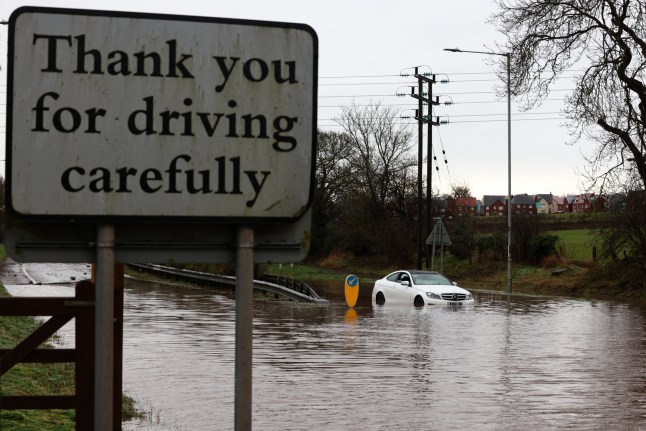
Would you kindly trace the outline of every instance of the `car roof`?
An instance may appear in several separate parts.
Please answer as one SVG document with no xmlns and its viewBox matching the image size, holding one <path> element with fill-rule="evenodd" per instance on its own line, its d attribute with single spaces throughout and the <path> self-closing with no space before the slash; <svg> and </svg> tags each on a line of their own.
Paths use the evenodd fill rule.
<svg viewBox="0 0 646 431">
<path fill-rule="evenodd" d="M 421 270 L 412 269 L 414 270 L 404 270 L 412 274 L 435 274 L 444 275 L 439 272 L 435 271 Z"/>
</svg>

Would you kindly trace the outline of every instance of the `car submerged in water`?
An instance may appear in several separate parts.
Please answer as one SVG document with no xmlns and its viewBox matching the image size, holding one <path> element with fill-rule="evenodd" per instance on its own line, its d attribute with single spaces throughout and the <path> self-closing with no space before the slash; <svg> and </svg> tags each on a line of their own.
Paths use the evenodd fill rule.
<svg viewBox="0 0 646 431">
<path fill-rule="evenodd" d="M 412 304 L 417 307 L 421 307 L 425 305 L 434 305 L 457 306 L 474 304 L 473 295 L 468 291 L 460 287 L 439 272 L 415 270 L 400 270 L 391 273 L 375 282 L 372 294 L 373 301 L 379 305 L 386 303 L 399 303 Z"/>
</svg>

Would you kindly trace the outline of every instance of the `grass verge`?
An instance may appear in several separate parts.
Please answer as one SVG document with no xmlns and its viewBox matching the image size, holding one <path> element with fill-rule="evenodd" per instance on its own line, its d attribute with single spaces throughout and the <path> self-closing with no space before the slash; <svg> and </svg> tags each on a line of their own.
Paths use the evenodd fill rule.
<svg viewBox="0 0 646 431">
<path fill-rule="evenodd" d="M 512 264 L 512 293 L 592 299 L 600 299 L 642 303 L 646 301 L 646 280 L 633 276 L 618 261 L 617 268 L 595 262 L 590 259 L 583 260 L 569 259 L 553 256 L 542 261 L 540 265 L 530 265 Z M 286 276 L 309 282 L 320 280 L 341 279 L 351 273 L 359 276 L 363 282 L 371 283 L 398 268 L 371 267 L 368 263 L 344 254 L 343 258 L 326 258 L 325 260 L 285 266 L 269 265 L 266 270 L 269 274 Z M 447 254 L 444 259 L 443 272 L 451 279 L 468 289 L 505 292 L 508 285 L 506 261 L 476 260 L 470 263 Z M 440 264 L 436 261 L 434 269 L 440 271 Z"/>
</svg>

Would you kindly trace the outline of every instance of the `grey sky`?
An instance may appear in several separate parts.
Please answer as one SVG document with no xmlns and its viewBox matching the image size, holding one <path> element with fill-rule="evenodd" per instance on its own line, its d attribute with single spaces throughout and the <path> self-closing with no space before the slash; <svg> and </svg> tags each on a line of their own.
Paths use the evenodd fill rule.
<svg viewBox="0 0 646 431">
<path fill-rule="evenodd" d="M 507 194 L 507 146 L 506 99 L 497 97 L 493 87 L 500 84 L 486 55 L 444 53 L 443 48 L 456 47 L 467 50 L 488 50 L 500 36 L 486 20 L 495 10 L 494 1 L 456 0 L 449 2 L 404 0 L 396 2 L 357 0 L 310 2 L 299 0 L 261 0 L 160 2 L 139 0 L 96 2 L 70 0 L 25 2 L 5 0 L 0 5 L 0 19 L 7 20 L 14 9 L 24 5 L 117 10 L 306 23 L 315 29 L 319 39 L 319 128 L 326 130 L 341 130 L 332 120 L 339 115 L 339 106 L 377 102 L 403 109 L 402 115 L 413 115 L 416 101 L 409 96 L 397 97 L 396 92 L 408 93 L 415 80 L 399 76 L 401 72 L 411 73 L 414 66 L 420 66 L 420 71 L 432 71 L 440 79 L 448 79 L 450 83 L 434 85 L 434 94 L 442 96 L 441 101 L 453 100 L 454 106 L 438 106 L 433 112 L 451 123 L 434 129 L 435 153 L 440 166 L 439 176 L 434 168 L 433 184 L 443 193 L 448 193 L 452 182 L 468 185 L 477 199 L 486 194 Z M 585 165 L 581 152 L 591 149 L 587 144 L 565 145 L 569 139 L 560 110 L 565 91 L 554 91 L 547 102 L 533 111 L 521 112 L 517 103 L 512 102 L 512 193 L 576 193 L 582 188 L 575 170 Z M 0 97 L 0 140 L 5 141 L 7 25 L 0 28 Z M 558 90 L 571 88 L 568 82 L 558 83 Z M 416 136 L 417 129 L 412 119 L 408 120 Z M 0 166 L 0 172 L 4 175 L 4 161 Z"/>
</svg>

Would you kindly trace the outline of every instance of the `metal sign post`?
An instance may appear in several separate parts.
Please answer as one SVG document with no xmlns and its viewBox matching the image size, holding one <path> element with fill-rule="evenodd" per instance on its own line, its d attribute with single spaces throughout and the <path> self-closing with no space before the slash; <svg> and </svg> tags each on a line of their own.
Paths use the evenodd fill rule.
<svg viewBox="0 0 646 431">
<path fill-rule="evenodd" d="M 113 403 L 114 329 L 114 246 L 115 230 L 113 225 L 100 223 L 97 227 L 96 264 L 95 347 L 95 365 L 94 378 L 95 382 L 94 405 L 94 431 L 112 431 L 113 427 L 112 420 Z"/>
<path fill-rule="evenodd" d="M 235 295 L 236 299 L 235 362 L 235 391 L 234 426 L 236 431 L 246 431 L 251 430 L 252 407 L 252 371 L 253 311 L 253 282 L 254 258 L 253 254 L 254 240 L 254 234 L 252 228 L 248 226 L 240 226 L 237 233 L 236 272 L 236 286 Z"/>
<path fill-rule="evenodd" d="M 435 251 L 435 245 L 440 245 L 441 251 L 441 267 L 440 272 L 443 272 L 443 249 L 444 245 L 452 245 L 452 242 L 445 227 L 444 226 L 442 220 L 442 216 L 435 219 L 438 220 L 432 231 L 429 235 L 426 240 L 426 245 L 432 245 L 431 271 L 434 267 Z"/>
</svg>

